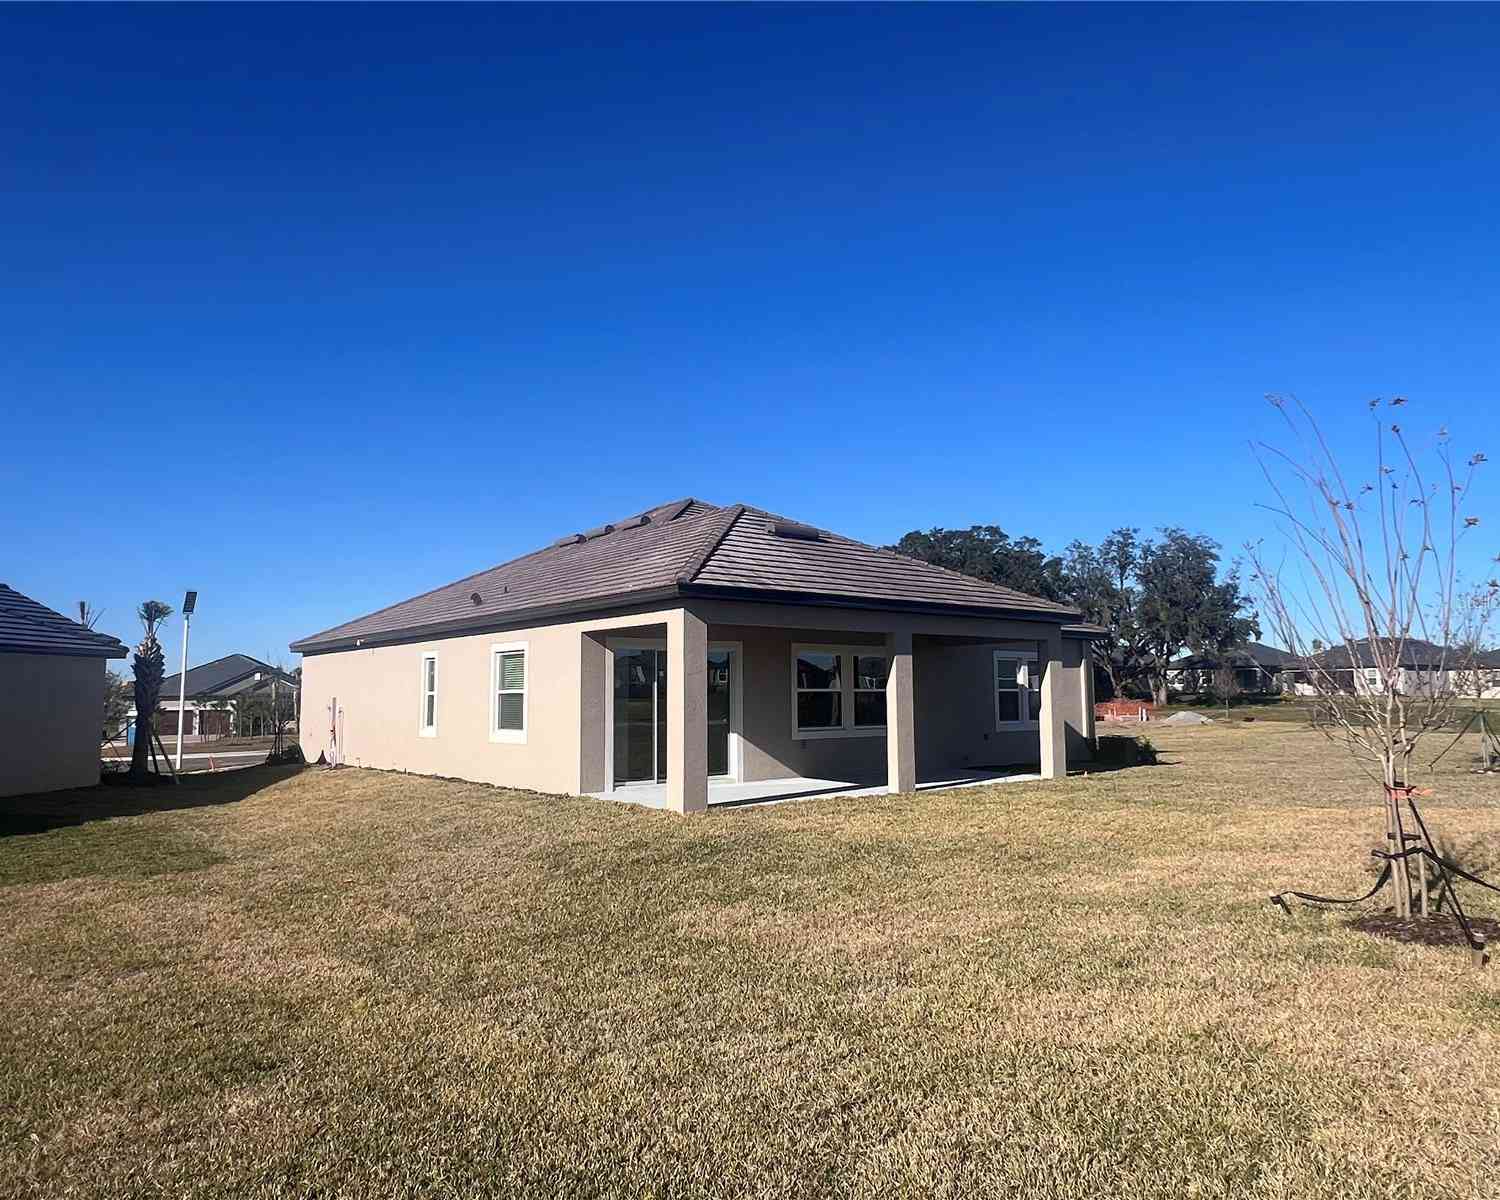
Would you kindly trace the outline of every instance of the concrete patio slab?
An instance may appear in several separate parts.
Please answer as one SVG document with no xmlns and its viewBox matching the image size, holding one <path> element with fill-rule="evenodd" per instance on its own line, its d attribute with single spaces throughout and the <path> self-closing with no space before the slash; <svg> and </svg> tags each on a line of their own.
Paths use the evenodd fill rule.
<svg viewBox="0 0 1500 1200">
<path fill-rule="evenodd" d="M 845 780 L 798 777 L 784 778 L 742 783 L 724 780 L 709 780 L 708 804 L 711 809 L 756 806 L 832 796 L 868 796 L 886 794 L 885 785 Z M 918 781 L 916 791 L 928 791 L 981 786 L 988 784 L 1041 780 L 1040 773 L 1024 768 L 1007 769 L 1001 768 L 960 772 L 936 779 Z M 667 808 L 667 790 L 665 784 L 632 784 L 608 792 L 590 793 L 591 797 L 655 808 Z"/>
</svg>

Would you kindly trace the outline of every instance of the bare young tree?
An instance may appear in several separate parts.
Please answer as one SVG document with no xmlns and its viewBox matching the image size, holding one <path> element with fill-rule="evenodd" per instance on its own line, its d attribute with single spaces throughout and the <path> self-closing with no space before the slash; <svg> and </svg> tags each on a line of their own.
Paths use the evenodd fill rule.
<svg viewBox="0 0 1500 1200">
<path fill-rule="evenodd" d="M 1447 429 L 1440 430 L 1428 468 L 1414 451 L 1395 416 L 1408 403 L 1402 398 L 1369 403 L 1374 426 L 1374 473 L 1363 481 L 1346 477 L 1313 414 L 1295 398 L 1271 396 L 1297 446 L 1291 452 L 1259 443 L 1253 447 L 1275 500 L 1264 506 L 1275 515 L 1288 544 L 1288 554 L 1273 563 L 1261 542 L 1247 547 L 1263 602 L 1261 611 L 1297 660 L 1297 679 L 1311 690 L 1323 717 L 1318 726 L 1330 740 L 1344 745 L 1383 790 L 1387 842 L 1391 855 L 1406 850 L 1413 754 L 1423 736 L 1452 722 L 1457 696 L 1454 680 L 1477 665 L 1458 640 L 1468 616 L 1458 570 L 1459 544 L 1480 522 L 1465 509 L 1473 480 L 1486 455 L 1477 452 L 1456 468 Z M 1404 857 L 1390 860 L 1394 911 L 1410 917 L 1412 890 Z M 1426 660 L 1420 679 L 1410 669 L 1417 659 Z"/>
<path fill-rule="evenodd" d="M 1226 720 L 1230 717 L 1232 701 L 1240 694 L 1238 671 L 1232 651 L 1225 651 L 1212 673 L 1212 689 L 1217 700 L 1223 704 Z"/>
</svg>

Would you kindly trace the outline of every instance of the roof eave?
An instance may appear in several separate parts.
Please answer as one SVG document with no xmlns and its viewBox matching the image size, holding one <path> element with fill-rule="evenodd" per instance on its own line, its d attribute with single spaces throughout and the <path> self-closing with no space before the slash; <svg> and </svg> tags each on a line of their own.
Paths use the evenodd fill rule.
<svg viewBox="0 0 1500 1200">
<path fill-rule="evenodd" d="M 825 593 L 812 593 L 722 586 L 698 583 L 682 587 L 683 594 L 704 598 L 731 599 L 809 607 L 835 607 L 890 612 L 903 612 L 924 615 L 944 615 L 1026 621 L 1063 625 L 1076 622 L 1081 614 L 1076 610 L 1041 610 L 981 605 L 967 605 L 939 602 L 890 600 Z"/>
<path fill-rule="evenodd" d="M 532 606 L 442 622 L 411 626 L 362 635 L 350 635 L 334 639 L 306 638 L 291 643 L 289 648 L 293 653 L 316 654 L 470 634 L 512 627 L 550 618 L 598 612 L 602 613 L 681 596 L 682 588 L 674 586 L 635 591 L 556 604 Z"/>
<path fill-rule="evenodd" d="M 80 646 L 58 647 L 35 646 L 18 643 L 12 644 L 0 644 L 0 653 L 17 653 L 63 657 L 87 657 L 109 659 L 124 659 L 130 654 L 129 648 L 121 644 L 115 647 L 86 647 Z"/>
<path fill-rule="evenodd" d="M 1043 610 L 895 600 L 817 593 L 786 592 L 679 583 L 669 587 L 614 594 L 560 604 L 533 606 L 473 617 L 330 639 L 306 638 L 290 643 L 292 653 L 318 654 L 456 636 L 506 628 L 555 617 L 608 612 L 669 599 L 688 597 L 743 600 L 807 607 L 836 607 L 880 611 L 1026 621 L 1064 626 L 1077 621 L 1077 610 Z M 1072 636 L 1092 636 L 1081 631 Z"/>
</svg>

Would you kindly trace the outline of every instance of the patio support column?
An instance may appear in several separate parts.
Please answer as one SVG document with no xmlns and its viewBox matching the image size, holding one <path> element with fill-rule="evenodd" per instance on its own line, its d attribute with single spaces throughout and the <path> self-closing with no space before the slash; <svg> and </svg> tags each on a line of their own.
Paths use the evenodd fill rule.
<svg viewBox="0 0 1500 1200">
<path fill-rule="evenodd" d="M 609 669 L 610 657 L 603 634 L 585 632 L 580 634 L 579 740 L 579 774 L 578 793 L 583 794 L 603 792 L 606 786 L 607 715 L 609 691 L 612 683 Z"/>
<path fill-rule="evenodd" d="M 888 791 L 894 794 L 914 791 L 916 787 L 916 772 L 912 633 L 908 632 L 892 632 L 886 638 L 889 662 L 886 692 Z"/>
<path fill-rule="evenodd" d="M 1040 744 L 1040 773 L 1043 778 L 1052 779 L 1065 778 L 1067 774 L 1067 754 L 1066 723 L 1064 711 L 1066 688 L 1060 636 L 1055 634 L 1050 639 L 1039 643 L 1038 665 L 1043 672 L 1041 683 Z"/>
<path fill-rule="evenodd" d="M 707 624 L 685 608 L 669 613 L 667 620 L 667 753 L 666 786 L 668 807 L 679 813 L 703 813 L 707 808 Z"/>
</svg>

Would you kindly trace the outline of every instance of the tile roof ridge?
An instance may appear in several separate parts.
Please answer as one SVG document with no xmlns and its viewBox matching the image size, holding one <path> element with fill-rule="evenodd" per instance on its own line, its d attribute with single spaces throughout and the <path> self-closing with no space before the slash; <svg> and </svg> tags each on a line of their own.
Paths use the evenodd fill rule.
<svg viewBox="0 0 1500 1200">
<path fill-rule="evenodd" d="M 897 559 L 907 564 L 912 564 L 977 584 L 1011 596 L 1017 596 L 1051 606 L 1058 612 L 1066 614 L 1077 614 L 1080 618 L 1084 615 L 1081 607 L 1065 602 L 1052 600 L 990 581 L 967 575 L 962 572 L 917 558 L 883 546 L 871 546 L 866 543 L 856 543 L 866 546 L 880 554 Z"/>
<path fill-rule="evenodd" d="M 720 520 L 709 523 L 704 538 L 677 576 L 676 581 L 679 585 L 690 583 L 703 569 L 738 520 L 747 510 L 747 506 L 741 503 L 728 506 L 720 511 Z"/>
</svg>

